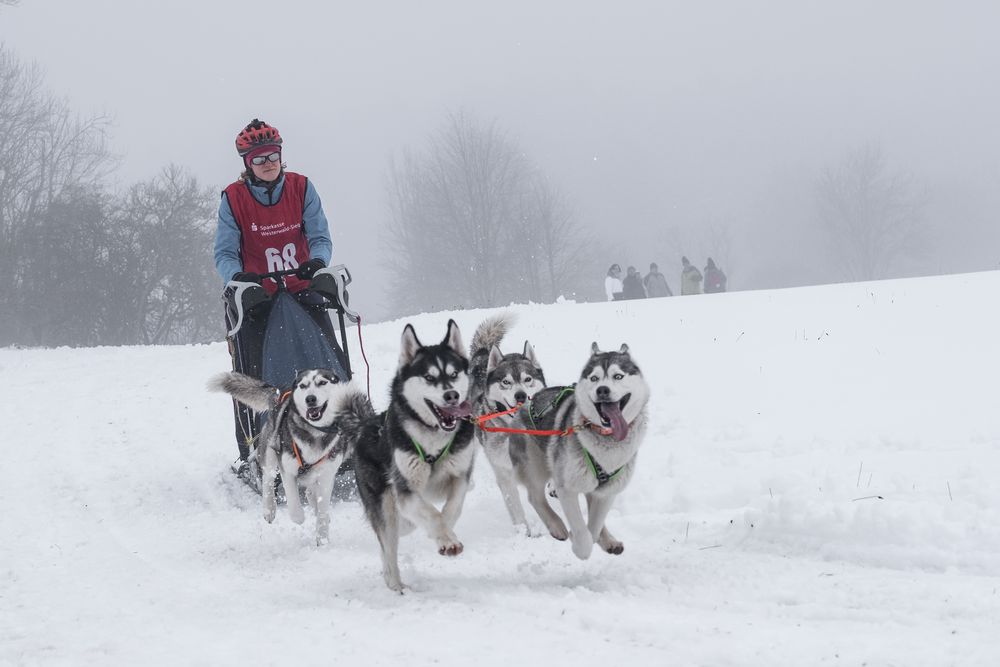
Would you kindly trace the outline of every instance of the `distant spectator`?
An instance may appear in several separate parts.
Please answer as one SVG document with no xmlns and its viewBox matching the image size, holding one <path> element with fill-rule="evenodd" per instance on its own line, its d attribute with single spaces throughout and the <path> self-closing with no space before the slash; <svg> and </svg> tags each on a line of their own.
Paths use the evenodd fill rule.
<svg viewBox="0 0 1000 667">
<path fill-rule="evenodd" d="M 646 294 L 641 277 L 637 270 L 634 266 L 629 266 L 627 270 L 627 275 L 623 282 L 623 299 L 638 299 L 645 298 Z"/>
<path fill-rule="evenodd" d="M 623 283 L 621 277 L 621 269 L 619 264 L 613 264 L 609 269 L 605 281 L 605 288 L 606 296 L 608 301 L 619 300 L 623 299 Z"/>
<path fill-rule="evenodd" d="M 701 283 L 703 279 L 701 272 L 694 266 L 693 266 L 685 255 L 682 259 L 683 269 L 681 279 L 681 294 L 686 295 L 701 294 Z"/>
<path fill-rule="evenodd" d="M 658 271 L 658 265 L 655 263 L 650 263 L 649 272 L 642 281 L 646 291 L 646 295 L 651 298 L 658 297 L 673 296 L 666 279 L 664 275 Z"/>
<path fill-rule="evenodd" d="M 717 293 L 726 291 L 726 287 L 727 279 L 725 275 L 715 264 L 712 258 L 708 258 L 704 274 L 704 289 L 705 293 Z"/>
</svg>

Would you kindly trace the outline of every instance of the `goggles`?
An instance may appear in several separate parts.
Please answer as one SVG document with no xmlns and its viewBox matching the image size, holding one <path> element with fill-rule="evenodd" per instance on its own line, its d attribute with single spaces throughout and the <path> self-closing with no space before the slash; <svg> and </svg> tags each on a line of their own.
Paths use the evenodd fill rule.
<svg viewBox="0 0 1000 667">
<path fill-rule="evenodd" d="M 251 164 L 258 166 L 263 165 L 267 162 L 278 162 L 281 158 L 281 151 L 276 151 L 266 155 L 259 155 L 254 157 L 250 160 Z"/>
</svg>

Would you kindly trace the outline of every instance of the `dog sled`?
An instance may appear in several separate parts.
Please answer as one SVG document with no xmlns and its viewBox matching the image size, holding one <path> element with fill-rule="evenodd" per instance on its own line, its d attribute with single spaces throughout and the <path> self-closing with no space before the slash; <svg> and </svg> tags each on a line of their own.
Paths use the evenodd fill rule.
<svg viewBox="0 0 1000 667">
<path fill-rule="evenodd" d="M 271 281 L 273 292 L 270 296 L 256 283 L 229 281 L 223 295 L 229 329 L 227 333 L 235 371 L 256 377 L 283 391 L 290 389 L 298 373 L 303 370 L 321 368 L 331 370 L 342 383 L 350 381 L 352 372 L 347 341 L 347 322 L 358 324 L 361 316 L 350 308 L 347 287 L 353 279 L 345 264 L 316 270 L 307 289 L 294 295 L 288 291 L 284 278 L 297 274 L 296 268 L 261 274 L 262 284 Z M 234 400 L 238 434 L 247 448 L 241 447 L 241 461 L 233 469 L 243 481 L 260 494 L 261 474 L 253 451 L 266 414 L 256 412 Z M 352 461 L 347 460 L 338 471 L 333 496 L 339 499 L 354 499 L 356 495 Z M 260 350 L 255 345 L 261 338 L 259 330 L 250 335 L 250 327 L 264 327 Z M 283 499 L 282 487 L 277 484 L 279 500 Z"/>
</svg>

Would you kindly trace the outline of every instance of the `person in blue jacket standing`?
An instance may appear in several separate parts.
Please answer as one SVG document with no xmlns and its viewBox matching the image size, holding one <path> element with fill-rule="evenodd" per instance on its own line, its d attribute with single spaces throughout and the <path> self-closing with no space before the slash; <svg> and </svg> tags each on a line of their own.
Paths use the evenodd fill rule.
<svg viewBox="0 0 1000 667">
<path fill-rule="evenodd" d="M 217 271 L 227 286 L 227 295 L 239 294 L 237 306 L 241 311 L 239 330 L 227 337 L 234 370 L 258 378 L 261 374 L 263 344 L 270 304 L 269 298 L 278 288 L 272 280 L 262 281 L 261 274 L 275 271 L 298 269 L 286 279 L 287 289 L 317 323 L 337 350 L 334 328 L 322 296 L 309 289 L 309 282 L 315 272 L 327 266 L 333 253 L 329 225 L 316 189 L 304 175 L 286 171 L 282 158 L 282 139 L 277 129 L 255 118 L 236 137 L 236 148 L 245 168 L 239 178 L 223 191 L 219 208 L 214 254 Z M 239 458 L 233 469 L 243 478 L 248 474 L 247 458 L 258 431 L 256 414 L 234 401 Z M 226 308 L 227 332 L 234 329 L 234 309 Z"/>
</svg>

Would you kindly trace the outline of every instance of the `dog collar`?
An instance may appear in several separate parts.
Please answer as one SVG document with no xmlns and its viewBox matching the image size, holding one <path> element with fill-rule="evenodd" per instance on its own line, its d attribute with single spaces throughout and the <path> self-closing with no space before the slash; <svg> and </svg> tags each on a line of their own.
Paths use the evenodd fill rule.
<svg viewBox="0 0 1000 667">
<path fill-rule="evenodd" d="M 594 423 L 584 419 L 584 425 L 587 426 L 598 434 L 604 436 L 608 436 L 613 435 L 613 430 L 609 427 L 605 427 Z"/>
</svg>

